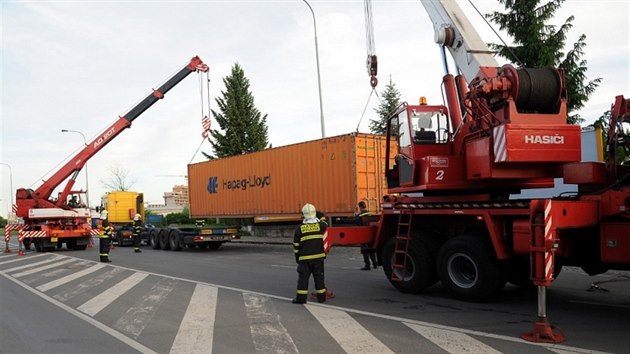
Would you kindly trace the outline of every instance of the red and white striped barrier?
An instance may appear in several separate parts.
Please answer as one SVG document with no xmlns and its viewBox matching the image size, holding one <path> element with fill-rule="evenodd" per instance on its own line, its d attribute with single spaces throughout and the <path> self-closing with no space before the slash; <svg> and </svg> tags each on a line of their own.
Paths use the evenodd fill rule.
<svg viewBox="0 0 630 354">
<path fill-rule="evenodd" d="M 4 253 L 10 253 L 9 245 L 11 232 L 17 230 L 19 234 L 23 226 L 22 224 L 7 224 L 4 229 L 5 237 L 5 248 Z"/>
</svg>

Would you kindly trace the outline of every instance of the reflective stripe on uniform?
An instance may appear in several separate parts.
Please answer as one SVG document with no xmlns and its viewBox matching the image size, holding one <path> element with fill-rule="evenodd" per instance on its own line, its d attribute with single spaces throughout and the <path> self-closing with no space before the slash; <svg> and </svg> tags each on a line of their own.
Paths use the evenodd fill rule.
<svg viewBox="0 0 630 354">
<path fill-rule="evenodd" d="M 316 239 L 323 239 L 323 235 L 319 234 L 321 235 L 316 235 L 304 236 L 300 238 L 300 242 L 303 242 L 307 240 Z"/>
<path fill-rule="evenodd" d="M 325 253 L 321 253 L 317 254 L 301 256 L 299 258 L 300 261 L 305 260 L 317 259 L 321 258 L 325 258 Z"/>
<path fill-rule="evenodd" d="M 325 287 L 324 289 L 316 290 L 316 292 L 317 294 L 321 294 L 326 292 L 326 291 Z"/>
<path fill-rule="evenodd" d="M 308 294 L 308 290 L 297 290 L 297 294 L 303 295 L 304 294 L 308 295 L 306 294 Z"/>
</svg>

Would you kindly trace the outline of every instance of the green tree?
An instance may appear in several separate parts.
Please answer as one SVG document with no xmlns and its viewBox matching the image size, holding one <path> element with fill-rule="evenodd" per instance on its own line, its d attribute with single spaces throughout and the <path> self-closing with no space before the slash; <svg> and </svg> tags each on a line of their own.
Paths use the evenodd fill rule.
<svg viewBox="0 0 630 354">
<path fill-rule="evenodd" d="M 507 9 L 506 13 L 495 11 L 485 16 L 498 25 L 500 29 L 506 31 L 513 39 L 514 45 L 510 46 L 491 43 L 490 47 L 497 51 L 499 55 L 515 63 L 519 63 L 525 67 L 533 68 L 549 66 L 564 68 L 568 99 L 567 107 L 569 112 L 567 122 L 571 124 L 583 123 L 584 119 L 577 114 L 570 115 L 584 106 L 590 96 L 601 83 L 601 77 L 587 82 L 587 61 L 583 59 L 586 35 L 582 34 L 578 40 L 568 52 L 564 53 L 567 34 L 573 26 L 574 16 L 568 17 L 560 27 L 547 24 L 565 0 L 552 0 L 541 5 L 541 0 L 498 0 Z"/>
<path fill-rule="evenodd" d="M 268 140 L 267 115 L 262 115 L 254 104 L 254 98 L 249 89 L 249 81 L 240 65 L 236 63 L 232 68 L 231 75 L 224 78 L 225 91 L 221 91 L 222 96 L 215 99 L 220 112 L 212 110 L 212 114 L 221 130 L 215 129 L 210 131 L 209 140 L 217 156 L 203 153 L 208 159 L 227 157 L 262 150 L 268 146 Z"/>
<path fill-rule="evenodd" d="M 630 131 L 623 125 L 619 125 L 617 129 L 622 129 L 616 132 L 619 136 L 617 141 L 622 143 L 618 144 L 615 151 L 615 163 L 618 164 L 627 163 L 630 159 L 630 149 L 627 144 L 622 144 L 626 142 L 630 136 Z M 609 123 L 611 119 L 612 114 L 611 110 L 607 110 L 592 124 L 596 128 L 601 128 L 604 154 L 604 159 L 608 158 L 609 153 L 607 152 L 608 132 L 610 125 Z"/>
<path fill-rule="evenodd" d="M 382 99 L 378 108 L 373 110 L 378 114 L 378 119 L 371 119 L 369 125 L 370 131 L 374 134 L 384 135 L 386 132 L 386 121 L 389 116 L 401 103 L 401 96 L 390 76 L 389 83 L 385 87 L 381 94 Z"/>
<path fill-rule="evenodd" d="M 0 228 L 4 228 L 7 225 L 8 221 L 8 220 L 1 216 L 0 217 Z"/>
<path fill-rule="evenodd" d="M 167 225 L 173 224 L 184 225 L 194 224 L 194 220 L 191 219 L 189 215 L 189 207 L 185 206 L 182 211 L 183 212 L 177 213 L 170 213 L 165 216 L 164 224 Z"/>
</svg>

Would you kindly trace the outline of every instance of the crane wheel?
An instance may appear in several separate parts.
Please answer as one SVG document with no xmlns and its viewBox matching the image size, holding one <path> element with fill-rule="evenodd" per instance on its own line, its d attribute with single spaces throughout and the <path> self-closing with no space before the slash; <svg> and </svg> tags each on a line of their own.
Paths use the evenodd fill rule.
<svg viewBox="0 0 630 354">
<path fill-rule="evenodd" d="M 499 287 L 500 283 L 504 283 L 505 277 L 502 272 L 502 268 L 493 251 L 483 235 L 470 234 L 453 238 L 444 243 L 440 249 L 437 261 L 437 269 L 442 283 L 453 294 L 458 298 L 465 301 L 481 302 L 487 300 Z"/>
</svg>

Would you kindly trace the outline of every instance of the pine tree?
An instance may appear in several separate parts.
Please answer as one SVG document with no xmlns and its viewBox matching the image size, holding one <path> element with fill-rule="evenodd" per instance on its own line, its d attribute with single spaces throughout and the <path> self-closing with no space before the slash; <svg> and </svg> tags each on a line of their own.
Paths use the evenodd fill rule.
<svg viewBox="0 0 630 354">
<path fill-rule="evenodd" d="M 570 113 L 582 108 L 590 96 L 599 85 L 602 79 L 598 78 L 587 82 L 586 74 L 587 68 L 587 61 L 583 59 L 586 37 L 583 33 L 570 51 L 563 53 L 568 32 L 573 26 L 574 15 L 567 18 L 563 25 L 558 28 L 547 24 L 565 0 L 553 0 L 540 5 L 541 0 L 498 0 L 508 11 L 507 13 L 495 12 L 485 15 L 493 22 L 499 25 L 500 29 L 506 31 L 513 39 L 514 45 L 490 44 L 490 48 L 497 51 L 499 55 L 515 63 L 521 63 L 524 67 L 537 68 L 548 66 L 560 67 L 564 69 L 568 98 L 567 108 Z M 571 124 L 581 123 L 585 121 L 577 114 L 569 115 L 567 122 Z"/>
<path fill-rule="evenodd" d="M 232 68 L 231 75 L 224 78 L 225 91 L 221 91 L 222 96 L 215 99 L 220 111 L 211 110 L 212 115 L 221 129 L 212 129 L 208 138 L 212 146 L 216 156 L 203 153 L 208 159 L 220 158 L 263 150 L 268 146 L 268 139 L 267 114 L 263 116 L 254 104 L 254 98 L 249 89 L 249 81 L 240 65 L 236 63 Z"/>
<path fill-rule="evenodd" d="M 400 104 L 400 92 L 396 88 L 390 76 L 389 82 L 381 94 L 382 99 L 378 108 L 374 110 L 378 115 L 379 119 L 371 119 L 369 125 L 370 131 L 374 134 L 384 135 L 386 132 L 386 121 L 389 116 Z"/>
</svg>

